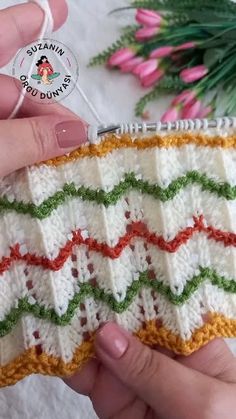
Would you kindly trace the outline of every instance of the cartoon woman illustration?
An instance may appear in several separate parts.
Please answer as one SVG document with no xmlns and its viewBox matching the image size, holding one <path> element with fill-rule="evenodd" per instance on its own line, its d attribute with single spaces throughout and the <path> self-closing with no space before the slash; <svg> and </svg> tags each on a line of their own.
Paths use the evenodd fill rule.
<svg viewBox="0 0 236 419">
<path fill-rule="evenodd" d="M 36 79 L 42 81 L 43 84 L 47 85 L 52 84 L 52 80 L 60 75 L 60 73 L 58 73 L 54 72 L 54 70 L 47 57 L 45 56 L 41 56 L 40 60 L 36 63 L 37 69 L 38 67 L 37 74 L 33 74 L 31 77 L 34 79 Z"/>
</svg>

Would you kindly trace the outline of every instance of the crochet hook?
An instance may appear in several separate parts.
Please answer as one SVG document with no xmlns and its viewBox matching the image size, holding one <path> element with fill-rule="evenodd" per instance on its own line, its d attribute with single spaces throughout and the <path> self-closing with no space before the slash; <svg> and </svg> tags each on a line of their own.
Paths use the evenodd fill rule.
<svg viewBox="0 0 236 419">
<path fill-rule="evenodd" d="M 116 132 L 119 128 L 120 130 L 120 125 L 111 125 L 107 127 L 99 127 L 97 132 L 98 136 L 101 136 L 107 133 L 114 132 Z"/>
<path fill-rule="evenodd" d="M 229 128 L 235 125 L 235 117 L 226 117 L 224 118 L 218 118 L 210 120 L 206 119 L 184 120 L 180 120 L 172 122 L 168 122 L 142 123 L 123 123 L 119 125 L 112 125 L 105 127 L 99 126 L 97 133 L 99 137 L 105 134 L 110 132 L 114 132 L 118 134 L 128 133 L 129 134 L 133 134 L 149 132 L 170 131 L 184 131 L 200 129 L 215 128 Z"/>
</svg>

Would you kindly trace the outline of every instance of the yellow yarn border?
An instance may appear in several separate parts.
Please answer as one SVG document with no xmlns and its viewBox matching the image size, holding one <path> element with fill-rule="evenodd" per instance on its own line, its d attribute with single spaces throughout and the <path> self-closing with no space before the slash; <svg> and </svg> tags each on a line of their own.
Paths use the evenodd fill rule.
<svg viewBox="0 0 236 419">
<path fill-rule="evenodd" d="M 146 323 L 135 335 L 144 343 L 150 346 L 159 345 L 171 350 L 178 354 L 188 355 L 197 350 L 212 340 L 217 337 L 225 338 L 236 337 L 236 320 L 228 318 L 220 314 L 212 313 L 208 315 L 208 322 L 194 332 L 190 340 L 183 340 L 181 337 L 174 334 L 169 330 L 162 326 L 158 327 L 156 321 L 152 320 Z M 81 368 L 94 353 L 93 345 L 94 333 L 93 333 L 90 340 L 82 343 L 76 350 L 71 363 L 66 363 L 61 359 L 44 353 L 37 355 L 35 347 L 31 348 L 8 364 L 0 368 L 0 387 L 12 385 L 27 376 L 34 373 L 40 373 L 44 375 L 57 376 L 63 377 L 71 375 Z"/>
<path fill-rule="evenodd" d="M 130 135 L 126 134 L 118 137 L 113 134 L 106 136 L 104 140 L 98 145 L 92 144 L 83 146 L 72 152 L 68 155 L 63 156 L 48 160 L 46 162 L 40 163 L 50 166 L 57 166 L 86 157 L 102 157 L 114 150 L 125 148 L 134 148 L 140 150 L 157 147 L 162 148 L 177 147 L 181 147 L 185 145 L 193 144 L 198 146 L 216 148 L 214 147 L 229 148 L 236 148 L 236 135 L 226 137 L 218 136 L 207 136 L 202 134 L 184 133 L 180 134 L 173 134 L 164 136 L 156 135 L 144 138 L 134 138 L 132 139 Z"/>
</svg>

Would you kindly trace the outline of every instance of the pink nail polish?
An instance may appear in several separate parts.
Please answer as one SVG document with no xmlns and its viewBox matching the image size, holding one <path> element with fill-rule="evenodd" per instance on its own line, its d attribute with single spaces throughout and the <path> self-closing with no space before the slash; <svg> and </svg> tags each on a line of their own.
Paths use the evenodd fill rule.
<svg viewBox="0 0 236 419">
<path fill-rule="evenodd" d="M 99 348 L 109 356 L 112 358 L 117 359 L 122 357 L 126 351 L 129 345 L 128 336 L 122 332 L 122 329 L 117 325 L 113 323 L 107 323 L 102 329 L 98 331 L 96 338 L 96 346 L 99 350 Z"/>
<path fill-rule="evenodd" d="M 83 121 L 75 120 L 72 120 L 68 121 L 62 122 L 56 125 L 55 130 L 58 142 L 60 148 L 64 148 L 64 149 L 78 146 L 86 142 L 87 140 L 87 133 L 88 129 L 86 125 Z"/>
</svg>

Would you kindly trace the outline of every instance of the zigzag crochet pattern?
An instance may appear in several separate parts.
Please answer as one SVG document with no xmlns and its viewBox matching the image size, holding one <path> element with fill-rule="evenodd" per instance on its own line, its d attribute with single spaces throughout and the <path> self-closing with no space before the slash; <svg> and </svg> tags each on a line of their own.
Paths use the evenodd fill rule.
<svg viewBox="0 0 236 419">
<path fill-rule="evenodd" d="M 68 155 L 27 168 L 0 180 L 0 386 L 10 385 L 32 373 L 62 376 L 72 374 L 93 356 L 93 337 L 101 322 L 109 320 L 118 322 L 148 345 L 160 345 L 187 356 L 216 337 L 236 337 L 236 145 L 235 120 L 224 119 L 225 124 L 218 123 L 216 128 L 212 128 L 136 134 L 109 134 L 92 144 L 87 144 Z"/>
</svg>

